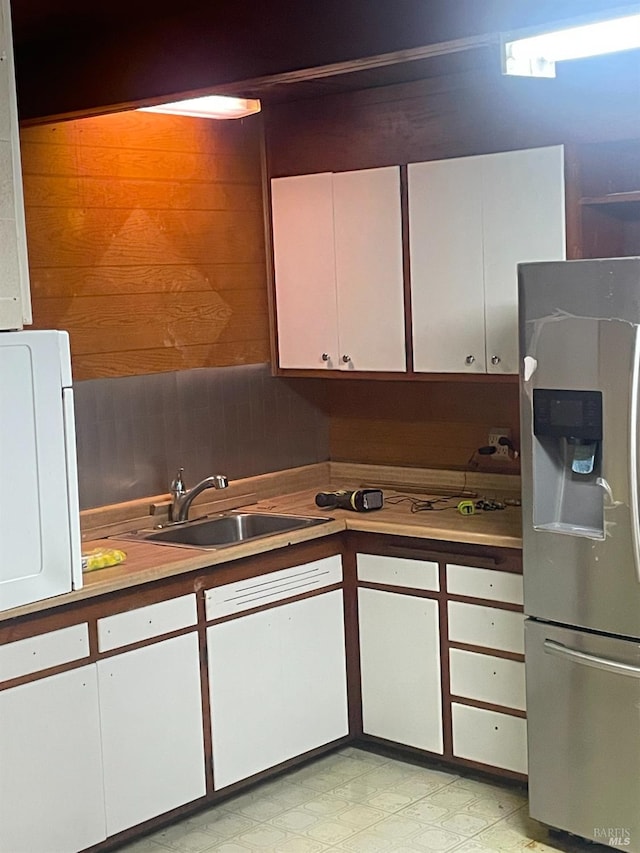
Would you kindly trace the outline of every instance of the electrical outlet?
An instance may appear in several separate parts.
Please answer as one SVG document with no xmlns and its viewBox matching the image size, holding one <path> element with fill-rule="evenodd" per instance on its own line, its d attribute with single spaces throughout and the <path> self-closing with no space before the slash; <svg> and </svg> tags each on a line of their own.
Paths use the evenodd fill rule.
<svg viewBox="0 0 640 853">
<path fill-rule="evenodd" d="M 498 442 L 500 438 L 505 437 L 511 440 L 511 430 L 508 428 L 491 428 L 489 432 L 489 445 L 497 447 L 494 455 L 493 453 L 493 458 L 509 458 L 509 449 L 507 445 L 502 445 Z"/>
</svg>

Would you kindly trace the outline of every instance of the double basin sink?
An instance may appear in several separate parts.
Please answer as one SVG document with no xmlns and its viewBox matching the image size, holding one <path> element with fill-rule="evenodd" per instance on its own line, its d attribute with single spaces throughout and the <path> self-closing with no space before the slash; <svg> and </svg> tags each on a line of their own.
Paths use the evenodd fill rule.
<svg viewBox="0 0 640 853">
<path fill-rule="evenodd" d="M 163 528 L 143 531 L 127 534 L 126 538 L 141 540 L 157 544 L 216 550 L 282 533 L 292 532 L 325 523 L 333 519 L 326 517 L 311 517 L 292 515 L 281 515 L 238 511 L 226 513 L 212 517 L 170 525 Z M 118 538 L 124 538 L 121 534 Z"/>
</svg>

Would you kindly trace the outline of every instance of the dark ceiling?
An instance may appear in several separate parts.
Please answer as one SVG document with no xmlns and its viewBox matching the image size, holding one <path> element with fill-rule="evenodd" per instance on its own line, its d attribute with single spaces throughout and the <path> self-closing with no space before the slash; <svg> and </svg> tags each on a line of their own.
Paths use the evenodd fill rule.
<svg viewBox="0 0 640 853">
<path fill-rule="evenodd" d="M 241 1 L 183 0 L 178 4 L 173 0 L 113 0 L 102 3 L 92 3 L 85 0 L 11 0 L 15 40 L 20 44 L 35 40 L 47 41 L 59 35 L 78 33 L 96 33 L 99 29 L 124 30 L 133 25 L 137 29 L 140 24 L 152 25 L 159 19 L 188 16 L 213 23 L 232 25 L 244 22 L 250 24 L 257 39 L 265 25 L 274 20 L 279 26 L 289 30 L 302 16 L 315 21 L 333 14 L 341 25 L 351 21 L 364 30 L 368 28 L 368 18 L 373 25 L 384 20 L 398 22 L 401 30 L 403 19 L 412 26 L 421 20 L 424 27 L 421 44 L 432 41 L 431 35 L 450 38 L 475 33 L 528 25 L 632 5 L 635 0 L 419 0 L 415 2 L 408 0 L 343 0 L 339 3 L 317 0 L 313 4 L 296 1 L 276 0 L 260 3 Z"/>
<path fill-rule="evenodd" d="M 91 32 L 105 27 L 110 29 L 122 26 L 124 22 L 136 21 L 161 16 L 168 16 L 175 11 L 175 4 L 166 0 L 134 0 L 128 3 L 123 0 L 111 0 L 107 3 L 89 3 L 84 0 L 11 0 L 14 36 L 18 44 L 33 40 L 47 40 L 59 35 L 66 35 L 70 32 Z M 191 3 L 187 1 L 180 4 L 181 8 L 199 6 L 198 2 Z"/>
<path fill-rule="evenodd" d="M 11 0 L 20 116 L 26 119 L 85 111 L 229 84 L 240 81 L 366 57 L 485 33 L 518 28 L 631 5 L 631 0 L 311 0 L 270 0 L 260 3 L 237 0 L 117 0 L 99 3 L 88 0 Z M 408 69 L 404 77 L 447 73 L 447 64 L 425 64 Z M 404 75 L 398 68 L 365 78 L 368 85 L 384 83 Z"/>
</svg>

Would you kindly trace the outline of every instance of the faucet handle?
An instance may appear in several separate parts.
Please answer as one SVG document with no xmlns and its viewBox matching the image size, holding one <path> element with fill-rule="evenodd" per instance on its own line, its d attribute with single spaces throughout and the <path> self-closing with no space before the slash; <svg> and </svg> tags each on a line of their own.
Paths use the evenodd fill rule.
<svg viewBox="0 0 640 853">
<path fill-rule="evenodd" d="M 183 477 L 184 470 L 185 469 L 181 467 L 178 471 L 175 478 L 172 481 L 170 485 L 170 491 L 175 494 L 183 494 L 186 492 L 186 488 Z"/>
</svg>

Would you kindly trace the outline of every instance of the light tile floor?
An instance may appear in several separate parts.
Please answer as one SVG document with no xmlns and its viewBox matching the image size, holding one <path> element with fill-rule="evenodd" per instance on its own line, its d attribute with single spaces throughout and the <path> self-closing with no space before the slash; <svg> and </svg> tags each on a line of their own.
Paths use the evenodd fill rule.
<svg viewBox="0 0 640 853">
<path fill-rule="evenodd" d="M 480 781 L 471 776 L 431 769 L 348 747 L 236 796 L 121 849 L 127 853 L 319 853 L 326 851 L 337 853 L 484 853 L 490 851 L 550 853 L 554 851 L 596 851 L 600 848 L 555 834 L 529 818 L 524 789 Z"/>
</svg>

